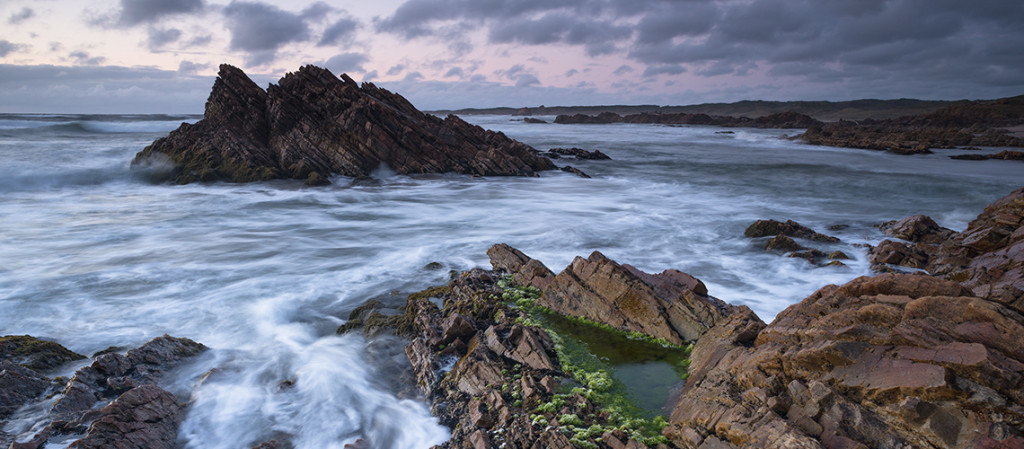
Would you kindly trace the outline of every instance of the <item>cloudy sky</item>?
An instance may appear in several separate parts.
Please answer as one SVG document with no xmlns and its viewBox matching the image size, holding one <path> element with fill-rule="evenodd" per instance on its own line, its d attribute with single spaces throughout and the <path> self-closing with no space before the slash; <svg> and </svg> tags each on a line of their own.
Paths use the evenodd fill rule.
<svg viewBox="0 0 1024 449">
<path fill-rule="evenodd" d="M 503 106 L 627 104 L 686 104 L 745 100 L 843 100 L 865 98 L 981 99 L 1024 94 L 1024 3 L 1020 0 L 304 0 L 3 0 L 0 4 L 0 112 L 200 113 L 219 63 L 238 65 L 263 86 L 304 64 L 314 64 L 398 91 L 422 109 Z"/>
</svg>

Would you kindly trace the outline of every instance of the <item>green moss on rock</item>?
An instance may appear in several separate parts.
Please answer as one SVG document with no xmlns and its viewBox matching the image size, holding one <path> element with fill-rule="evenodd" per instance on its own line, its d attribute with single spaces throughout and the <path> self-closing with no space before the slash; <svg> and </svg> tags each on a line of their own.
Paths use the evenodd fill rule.
<svg viewBox="0 0 1024 449">
<path fill-rule="evenodd" d="M 0 359 L 9 360 L 36 371 L 48 371 L 70 361 L 85 359 L 85 356 L 76 353 L 55 342 L 42 340 L 26 335 L 20 336 L 6 336 L 0 337 Z"/>
</svg>

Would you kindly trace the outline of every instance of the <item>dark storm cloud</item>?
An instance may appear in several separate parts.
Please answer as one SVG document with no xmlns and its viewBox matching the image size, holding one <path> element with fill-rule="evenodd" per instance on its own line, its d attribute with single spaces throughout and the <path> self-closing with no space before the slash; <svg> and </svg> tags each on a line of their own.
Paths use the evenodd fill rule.
<svg viewBox="0 0 1024 449">
<path fill-rule="evenodd" d="M 106 58 L 101 56 L 92 56 L 88 53 L 84 51 L 75 51 L 70 53 L 68 57 L 74 64 L 88 66 L 97 66 L 106 61 Z"/>
<path fill-rule="evenodd" d="M 352 38 L 359 27 L 359 21 L 350 17 L 344 17 L 336 21 L 325 30 L 320 40 L 317 44 L 318 46 L 339 45 L 343 44 Z"/>
<path fill-rule="evenodd" d="M 8 18 L 8 23 L 14 25 L 18 24 L 28 19 L 34 17 L 35 13 L 33 9 L 26 7 L 14 13 Z"/>
<path fill-rule="evenodd" d="M 177 42 L 182 37 L 182 31 L 174 28 L 159 28 L 153 27 L 148 30 L 148 34 L 147 45 L 150 50 L 157 50 L 171 43 Z"/>
<path fill-rule="evenodd" d="M 336 74 L 351 72 L 361 72 L 365 70 L 363 66 L 369 59 L 366 55 L 361 53 L 350 52 L 336 55 L 322 64 Z"/>
<path fill-rule="evenodd" d="M 21 51 L 29 48 L 23 44 L 13 43 L 9 41 L 5 40 L 0 40 L 0 57 L 6 57 L 8 54 Z"/>
<path fill-rule="evenodd" d="M 546 0 L 407 0 L 390 16 L 375 20 L 377 30 L 408 38 L 427 37 L 440 40 L 454 35 L 451 30 L 483 30 L 490 43 L 530 45 L 566 44 L 579 46 L 590 56 L 613 54 L 626 56 L 649 75 L 691 73 L 707 77 L 764 74 L 801 78 L 815 82 L 841 82 L 876 90 L 884 82 L 933 86 L 938 91 L 929 97 L 943 96 L 940 89 L 953 83 L 977 87 L 976 92 L 988 91 L 987 86 L 1012 85 L 1024 89 L 1024 53 L 1018 47 L 1024 40 L 1024 6 L 1002 0 L 834 0 L 825 2 L 809 0 Z M 850 95 L 874 95 L 867 91 Z"/>
<path fill-rule="evenodd" d="M 132 26 L 145 23 L 153 23 L 169 15 L 195 13 L 200 12 L 205 8 L 204 0 L 120 0 L 121 9 L 118 14 L 117 25 Z"/>
<path fill-rule="evenodd" d="M 224 15 L 227 20 L 231 36 L 230 45 L 232 49 L 253 52 L 275 50 L 285 43 L 308 40 L 310 34 L 310 28 L 300 15 L 282 10 L 274 6 L 262 3 L 241 1 L 235 1 L 224 8 Z"/>
</svg>

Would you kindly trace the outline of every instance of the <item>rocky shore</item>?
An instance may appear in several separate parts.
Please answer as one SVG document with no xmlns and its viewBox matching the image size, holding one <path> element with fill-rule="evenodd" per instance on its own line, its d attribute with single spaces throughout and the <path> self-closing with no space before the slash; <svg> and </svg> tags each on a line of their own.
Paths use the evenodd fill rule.
<svg viewBox="0 0 1024 449">
<path fill-rule="evenodd" d="M 884 241 L 870 252 L 881 274 L 825 287 L 784 311 L 769 325 L 744 306 L 731 306 L 713 297 L 698 279 L 672 269 L 653 275 L 610 260 L 599 253 L 575 260 L 558 275 L 514 248 L 497 244 L 488 251 L 493 269 L 460 273 L 447 285 L 410 296 L 403 316 L 375 316 L 372 307 L 358 312 L 366 319 L 338 331 L 378 332 L 395 327 L 413 339 L 406 349 L 418 385 L 443 423 L 453 428 L 453 437 L 443 448 L 749 448 L 772 447 L 803 448 L 1024 448 L 1024 241 L 1024 188 L 992 204 L 962 233 L 940 228 L 924 216 L 884 224 L 884 230 L 902 241 Z M 621 332 L 689 357 L 675 393 L 666 395 L 668 418 L 640 417 L 622 406 L 620 382 L 604 367 L 578 363 L 566 331 L 544 317 L 564 317 L 603 330 L 601 340 Z M 748 228 L 748 237 L 786 236 L 808 242 L 830 242 L 832 238 L 793 223 L 764 220 Z M 885 272 L 898 265 L 929 269 L 916 273 Z M 900 258 L 892 254 L 919 254 L 924 256 Z"/>
<path fill-rule="evenodd" d="M 184 124 L 138 153 L 131 166 L 158 180 L 168 180 L 181 184 L 193 182 L 222 180 L 244 182 L 274 179 L 300 179 L 311 185 L 324 185 L 332 174 L 357 178 L 367 176 L 378 167 L 385 166 L 401 174 L 450 172 L 486 176 L 536 176 L 539 171 L 556 169 L 554 164 L 527 145 L 491 131 L 469 124 L 454 115 L 442 119 L 421 112 L 401 96 L 367 83 L 359 85 L 344 74 L 339 78 L 324 68 L 305 66 L 264 90 L 258 86 L 239 69 L 223 64 L 206 104 L 203 119 L 194 124 Z"/>
<path fill-rule="evenodd" d="M 732 305 L 712 296 L 701 280 L 675 269 L 650 274 L 596 253 L 576 258 L 558 274 L 510 245 L 496 244 L 487 251 L 492 267 L 453 274 L 450 283 L 410 295 L 398 314 L 376 301 L 355 310 L 338 332 L 389 333 L 408 338 L 409 379 L 453 437 L 440 448 L 836 448 L 1022 448 L 1024 441 L 1024 187 L 988 205 L 962 232 L 942 228 L 926 216 L 913 216 L 879 225 L 890 237 L 868 251 L 878 274 L 824 287 L 780 313 L 772 323 L 765 323 L 745 306 Z M 24 336 L 0 337 L 0 422 L 24 405 L 53 394 L 46 424 L 25 441 L 0 432 L 0 446 L 15 449 L 41 448 L 54 438 L 81 434 L 69 448 L 172 448 L 188 405 L 158 385 L 165 372 L 206 350 L 200 343 L 164 335 L 136 349 L 98 354 L 70 379 L 47 377 L 57 367 L 84 358 L 56 344 Z M 787 243 L 781 251 L 835 243 L 836 239 L 791 221 L 759 220 L 746 229 L 748 238 Z M 256 447 L 287 447 L 287 442 L 271 441 Z M 652 375 L 655 366 L 667 367 L 660 375 Z M 356 446 L 377 447 L 367 439 Z"/>
<path fill-rule="evenodd" d="M 114 350 L 96 355 L 92 363 L 78 370 L 72 378 L 49 378 L 44 374 L 65 363 L 86 358 L 53 342 L 43 341 L 27 336 L 0 336 L 0 425 L 21 406 L 45 396 L 60 396 L 47 411 L 47 423 L 26 441 L 15 441 L 15 436 L 0 431 L 0 447 L 11 449 L 42 449 L 52 439 L 81 435 L 67 447 L 71 449 L 99 449 L 104 448 L 173 449 L 177 447 L 177 434 L 186 410 L 182 400 L 157 385 L 166 371 L 206 350 L 205 346 L 190 340 L 165 335 L 123 354 Z"/>
</svg>

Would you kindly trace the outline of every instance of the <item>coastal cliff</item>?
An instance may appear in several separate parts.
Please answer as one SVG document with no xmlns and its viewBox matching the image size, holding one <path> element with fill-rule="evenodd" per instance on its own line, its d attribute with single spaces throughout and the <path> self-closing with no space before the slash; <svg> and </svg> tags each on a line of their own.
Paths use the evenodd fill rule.
<svg viewBox="0 0 1024 449">
<path fill-rule="evenodd" d="M 237 67 L 222 65 L 206 105 L 203 119 L 194 124 L 184 124 L 138 153 L 132 162 L 132 168 L 147 169 L 157 177 L 183 184 L 198 181 L 222 180 L 244 182 L 274 179 L 301 179 L 312 185 L 325 184 L 331 174 L 353 177 L 367 176 L 382 164 L 401 174 L 450 172 L 486 176 L 536 176 L 538 172 L 557 168 L 549 159 L 540 156 L 528 145 L 468 123 L 455 116 L 442 119 L 421 112 L 401 96 L 367 83 L 359 85 L 346 75 L 336 76 L 326 69 L 306 65 L 263 91 Z"/>
</svg>

